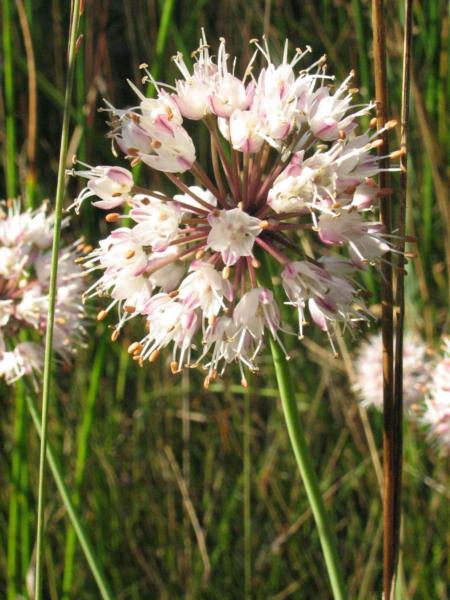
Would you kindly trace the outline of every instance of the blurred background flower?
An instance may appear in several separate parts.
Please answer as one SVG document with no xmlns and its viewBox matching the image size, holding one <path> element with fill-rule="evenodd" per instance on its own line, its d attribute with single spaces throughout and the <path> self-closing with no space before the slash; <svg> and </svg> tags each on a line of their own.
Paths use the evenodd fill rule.
<svg viewBox="0 0 450 600">
<path fill-rule="evenodd" d="M 358 349 L 355 361 L 355 379 L 353 387 L 364 407 L 374 407 L 382 411 L 383 405 L 382 341 L 381 333 L 371 335 Z M 405 410 L 417 411 L 428 390 L 431 366 L 426 344 L 416 335 L 407 333 L 404 337 L 403 376 L 403 398 Z"/>
<path fill-rule="evenodd" d="M 442 345 L 442 350 L 441 355 L 436 358 L 431 373 L 431 380 L 425 404 L 425 408 L 422 417 L 429 430 L 429 435 L 436 443 L 441 445 L 445 448 L 450 448 L 450 338 L 444 338 Z"/>
<path fill-rule="evenodd" d="M 50 267 L 50 253 L 53 231 L 53 215 L 48 213 L 48 205 L 44 204 L 36 210 L 22 209 L 20 202 L 13 200 L 0 205 L 0 373 L 9 385 L 25 375 L 40 375 L 43 365 L 45 332 L 47 323 L 48 298 Z M 74 260 L 80 255 L 75 245 L 60 249 L 54 334 L 54 345 L 56 353 L 67 361 L 80 345 L 84 334 L 85 311 L 80 301 L 80 295 L 84 291 L 83 272 Z"/>
</svg>

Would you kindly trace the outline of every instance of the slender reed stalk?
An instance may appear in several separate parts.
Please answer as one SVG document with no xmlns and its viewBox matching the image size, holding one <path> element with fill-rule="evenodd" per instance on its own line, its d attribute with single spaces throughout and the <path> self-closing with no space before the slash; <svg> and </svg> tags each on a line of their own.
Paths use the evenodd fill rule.
<svg viewBox="0 0 450 600">
<path fill-rule="evenodd" d="M 11 479 L 8 513 L 8 524 L 6 558 L 7 586 L 6 592 L 8 600 L 16 598 L 18 590 L 18 545 L 20 514 L 20 478 L 23 466 L 23 445 L 21 441 L 25 430 L 25 420 L 24 399 L 22 391 L 22 386 L 18 386 L 15 401 L 14 436 L 14 445 L 12 454 Z M 5 151 L 4 164 L 6 196 L 13 198 L 17 192 L 16 141 L 16 129 L 14 93 L 13 62 L 12 22 L 11 15 L 14 4 L 9 0 L 2 0 L 2 17 L 3 61 L 5 109 Z"/>
<path fill-rule="evenodd" d="M 295 392 L 292 378 L 287 360 L 281 347 L 274 339 L 270 337 L 270 345 L 283 412 L 293 450 L 308 499 L 316 524 L 334 600 L 347 600 L 341 563 L 339 558 L 337 541 L 329 519 L 320 488 L 319 481 L 314 469 L 313 462 L 305 438 L 295 397 Z M 262 264 L 258 274 L 263 285 L 270 285 L 271 275 L 271 266 L 265 255 L 261 252 Z M 280 291 L 275 289 L 275 293 Z"/>
<path fill-rule="evenodd" d="M 155 70 L 153 74 L 156 79 L 159 78 L 163 62 L 164 54 L 167 43 L 168 37 L 172 22 L 172 17 L 175 6 L 175 0 L 167 0 L 163 3 L 162 13 L 156 41 L 156 59 Z"/>
<path fill-rule="evenodd" d="M 77 121 L 81 130 L 79 142 L 77 150 L 77 158 L 82 161 L 86 162 L 86 135 L 87 121 L 85 117 L 85 106 L 87 101 L 86 97 L 85 52 L 86 45 L 83 45 L 78 52 L 75 79 L 75 101 L 77 116 Z M 86 36 L 86 19 L 83 19 L 79 27 L 80 35 Z"/>
<path fill-rule="evenodd" d="M 25 408 L 25 388 L 22 382 L 18 382 L 16 389 L 16 417 L 20 422 L 15 423 L 16 432 L 20 432 L 20 437 L 16 438 L 16 446 L 13 453 L 13 462 L 17 461 L 16 465 L 18 480 L 14 476 L 13 487 L 18 486 L 18 497 L 14 498 L 14 492 L 11 501 L 18 501 L 18 506 L 16 527 L 20 525 L 20 572 L 21 582 L 19 587 L 23 587 L 26 580 L 30 558 L 30 544 L 28 488 L 29 482 L 28 472 L 26 435 L 27 425 L 27 420 Z M 27 169 L 24 204 L 29 208 L 33 208 L 36 183 L 35 163 L 37 124 L 37 105 L 36 72 L 32 39 L 27 12 L 23 0 L 16 0 L 16 6 L 25 47 L 28 79 L 27 151 Z M 17 541 L 19 535 L 19 531 L 13 532 L 9 529 L 9 541 L 13 535 Z M 11 577 L 11 585 L 14 585 L 16 574 Z M 16 174 L 16 166 L 13 160 L 12 165 Z M 14 152 L 14 147 L 10 151 Z"/>
<path fill-rule="evenodd" d="M 401 172 L 400 177 L 401 188 L 398 201 L 398 213 L 397 217 L 399 241 L 397 247 L 399 251 L 395 298 L 396 315 L 395 330 L 394 400 L 394 432 L 397 444 L 395 472 L 397 477 L 395 495 L 394 522 L 394 556 L 398 557 L 401 525 L 401 492 L 402 470 L 403 438 L 402 426 L 403 418 L 403 334 L 405 310 L 404 289 L 404 269 L 405 263 L 404 256 L 405 244 L 404 240 L 406 217 L 407 189 L 407 164 L 409 111 L 412 32 L 412 0 L 405 0 L 404 9 L 404 35 L 401 114 L 401 148 L 403 153 L 400 159 Z"/>
<path fill-rule="evenodd" d="M 244 395 L 243 443 L 243 469 L 244 491 L 244 508 L 243 512 L 244 522 L 244 594 L 245 600 L 250 600 L 252 592 L 252 554 L 251 543 L 252 539 L 251 528 L 251 390 L 247 389 Z"/>
<path fill-rule="evenodd" d="M 3 26 L 2 30 L 3 46 L 3 60 L 5 107 L 5 165 L 6 193 L 9 198 L 13 198 L 17 192 L 16 159 L 16 125 L 14 113 L 15 111 L 13 59 L 12 22 L 11 18 L 12 8 L 12 4 L 11 0 L 2 0 L 2 14 Z"/>
<path fill-rule="evenodd" d="M 39 464 L 37 524 L 36 557 L 35 600 L 42 600 L 43 547 L 45 493 L 45 469 L 47 438 L 47 427 L 52 367 L 53 336 L 57 287 L 58 254 L 61 228 L 66 162 L 69 132 L 70 107 L 75 69 L 77 48 L 77 34 L 81 10 L 81 0 L 74 0 L 72 6 L 69 41 L 68 46 L 68 66 L 61 137 L 55 208 L 54 235 L 52 249 L 46 339 L 44 365 L 42 403 L 42 429 Z"/>
<path fill-rule="evenodd" d="M 384 416 L 383 435 L 384 478 L 383 485 L 384 543 L 383 577 L 384 597 L 390 599 L 395 570 L 395 529 L 394 525 L 396 477 L 396 456 L 397 448 L 394 426 L 395 417 L 394 410 L 393 303 L 392 274 L 391 255 L 387 253 L 381 267 L 382 277 L 381 293 L 382 299 L 382 333 L 383 355 L 383 412 Z M 388 106 L 386 68 L 386 42 L 383 0 L 372 0 L 373 55 L 374 59 L 375 92 L 377 108 L 377 122 L 380 130 L 387 122 Z M 380 215 L 387 234 L 392 232 L 391 200 L 387 198 L 380 198 Z M 380 156 L 388 156 L 388 146 L 387 131 L 382 134 L 383 144 L 378 150 Z M 387 172 L 382 170 L 379 177 L 380 188 L 388 187 Z M 381 169 L 388 169 L 389 157 L 380 160 Z"/>
<path fill-rule="evenodd" d="M 36 184 L 36 167 L 35 163 L 36 153 L 37 125 L 37 90 L 36 69 L 31 31 L 25 5 L 23 0 L 16 0 L 16 5 L 26 53 L 28 82 L 28 104 L 27 127 L 27 163 L 26 186 L 26 200 L 28 205 L 34 207 L 34 200 Z"/>
<path fill-rule="evenodd" d="M 96 555 L 95 551 L 71 499 L 70 494 L 64 482 L 62 471 L 51 445 L 46 445 L 46 453 L 50 469 L 71 523 L 74 528 L 83 551 L 91 571 L 99 589 L 100 595 L 103 600 L 113 600 L 113 595 Z M 38 410 L 31 393 L 26 393 L 26 399 L 27 405 L 37 432 L 42 440 L 43 431 Z"/>
<path fill-rule="evenodd" d="M 25 421 L 25 400 L 23 392 L 23 386 L 19 383 L 16 388 L 15 403 L 14 436 L 14 445 L 12 453 L 11 476 L 11 487 L 9 503 L 8 516 L 7 551 L 7 563 L 6 567 L 7 579 L 7 596 L 8 600 L 15 600 L 18 592 L 18 563 L 19 513 L 20 479 L 22 468 L 22 457 L 23 445 L 22 440 L 24 435 Z"/>
<path fill-rule="evenodd" d="M 364 91 L 364 97 L 368 99 L 370 98 L 370 69 L 367 48 L 367 38 L 364 26 L 363 9 L 361 0 L 352 0 L 353 24 L 354 22 L 356 36 L 358 45 L 359 75 Z"/>
<path fill-rule="evenodd" d="M 21 457 L 20 488 L 19 503 L 20 525 L 20 552 L 21 568 L 20 570 L 21 582 L 24 588 L 29 571 L 31 555 L 30 524 L 29 489 L 29 467 L 27 461 L 27 440 L 28 420 L 25 414 L 24 419 L 23 435 L 20 441 L 21 447 Z"/>
<path fill-rule="evenodd" d="M 107 339 L 104 335 L 100 340 L 99 344 L 90 373 L 90 382 L 85 405 L 83 408 L 83 416 L 79 428 L 77 439 L 77 451 L 72 496 L 72 501 L 75 508 L 78 509 L 80 505 L 80 491 L 84 478 L 87 458 L 89 437 L 91 432 L 97 395 L 100 385 L 100 381 L 105 354 Z M 73 582 L 75 553 L 76 549 L 76 532 L 74 527 L 70 523 L 66 534 L 62 600 L 68 600 L 71 596 L 71 591 Z"/>
<path fill-rule="evenodd" d="M 24 205 L 29 208 L 33 208 L 36 185 L 36 169 L 35 165 L 37 130 L 37 92 L 36 73 L 32 37 L 29 22 L 31 15 L 31 7 L 29 7 L 28 15 L 23 0 L 16 0 L 16 7 L 25 47 L 28 79 L 28 104 L 26 148 L 27 152 L 27 172 L 26 176 Z M 29 567 L 30 555 L 29 503 L 28 498 L 29 475 L 28 471 L 26 434 L 27 428 L 27 418 L 25 408 L 25 387 L 21 381 L 16 386 L 17 398 L 16 416 L 21 418 L 21 422 L 16 425 L 21 434 L 17 440 L 18 446 L 19 499 L 20 551 L 20 567 L 21 587 L 24 587 Z"/>
</svg>

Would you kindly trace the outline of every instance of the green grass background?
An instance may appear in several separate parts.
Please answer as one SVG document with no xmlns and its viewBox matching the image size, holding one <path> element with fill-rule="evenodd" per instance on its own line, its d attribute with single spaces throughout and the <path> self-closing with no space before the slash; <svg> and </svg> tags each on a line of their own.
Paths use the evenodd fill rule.
<svg viewBox="0 0 450 600">
<path fill-rule="evenodd" d="M 234 599 L 329 599 L 330 594 L 317 534 L 288 441 L 269 355 L 262 360 L 261 377 L 254 378 L 248 392 L 239 387 L 236 372 L 204 391 L 201 373 L 193 371 L 173 377 L 164 358 L 141 370 L 129 359 L 125 349 L 133 337 L 133 326 L 113 345 L 107 323 L 90 323 L 88 343 L 70 367 L 59 365 L 50 412 L 50 441 L 60 460 L 66 480 L 117 599 L 177 598 Z M 201 26 L 214 47 L 221 35 L 244 65 L 252 53 L 246 41 L 266 31 L 275 57 L 280 56 L 286 36 L 296 46 L 312 45 L 315 58 L 326 52 L 331 71 L 341 80 L 353 67 L 363 100 L 373 97 L 370 3 L 362 0 L 251 1 L 101 0 L 86 3 L 72 114 L 72 138 L 69 152 L 92 164 L 112 164 L 104 113 L 96 112 L 104 97 L 120 108 L 135 102 L 125 78 L 139 80 L 138 64 L 146 61 L 157 78 L 170 82 L 176 73 L 170 58 L 178 49 L 188 54 L 197 47 Z M 334 360 L 325 340 L 310 328 L 306 342 L 294 348 L 292 365 L 301 413 L 328 508 L 334 517 L 351 600 L 381 598 L 382 542 L 382 512 L 379 479 L 381 415 L 361 412 L 350 388 L 352 338 L 342 342 L 341 357 Z M 449 231 L 445 163 L 448 147 L 446 100 L 448 96 L 448 17 L 444 0 L 414 2 L 410 177 L 408 195 L 408 232 L 416 236 L 418 258 L 408 264 L 406 325 L 435 347 L 446 327 L 448 300 Z M 0 97 L 1 197 L 20 195 L 32 206 L 54 195 L 63 98 L 69 3 L 58 0 L 2 0 L 1 93 Z M 404 513 L 401 599 L 446 600 L 449 569 L 449 481 L 447 456 L 425 441 L 424 432 L 405 421 Z M 0 598 L 28 597 L 32 577 L 38 455 L 38 438 L 23 403 L 24 390 L 2 387 L 0 431 Z M 45 598 L 99 599 L 97 587 L 68 522 L 63 505 L 49 474 L 47 480 L 45 567 Z M 400 113 L 402 2 L 387 3 L 388 71 L 391 118 Z M 79 218 L 73 218 L 68 237 L 83 235 L 93 244 L 108 231 L 98 212 L 85 205 Z M 244 537 L 244 482 L 250 486 L 251 500 Z M 163 185 L 159 177 L 142 171 L 141 178 L 154 187 Z M 68 181 L 67 206 L 82 182 Z M 245 565 L 251 566 L 251 592 L 244 590 Z M 207 158 L 207 138 L 198 139 L 200 160 Z M 374 278 L 368 282 L 377 302 L 379 285 Z M 37 95 L 37 112 L 29 112 L 34 91 Z"/>
</svg>

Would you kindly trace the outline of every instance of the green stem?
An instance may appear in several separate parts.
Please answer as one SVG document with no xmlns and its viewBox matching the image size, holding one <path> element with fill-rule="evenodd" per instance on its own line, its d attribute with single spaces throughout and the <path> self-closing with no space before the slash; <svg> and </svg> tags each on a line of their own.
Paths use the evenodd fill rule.
<svg viewBox="0 0 450 600">
<path fill-rule="evenodd" d="M 22 446 L 21 455 L 22 460 L 20 478 L 20 495 L 19 499 L 21 547 L 20 549 L 21 565 L 21 583 L 23 592 L 26 598 L 30 597 L 26 592 L 26 582 L 30 564 L 31 551 L 30 548 L 30 517 L 28 493 L 29 489 L 29 473 L 26 454 L 27 448 L 26 444 L 27 440 L 26 438 L 27 424 L 25 420 L 24 433 L 21 443 Z"/>
<path fill-rule="evenodd" d="M 100 341 L 90 376 L 90 383 L 85 406 L 83 412 L 83 417 L 79 428 L 78 437 L 78 443 L 72 499 L 73 505 L 78 509 L 80 502 L 80 489 L 83 481 L 86 466 L 88 447 L 88 443 L 93 421 L 95 404 L 99 388 L 102 369 L 105 353 L 107 340 L 104 335 Z M 76 546 L 76 533 L 73 526 L 69 525 L 66 537 L 62 600 L 67 600 L 70 598 L 74 571 L 74 562 Z"/>
<path fill-rule="evenodd" d="M 26 129 L 27 127 L 26 144 L 26 154 L 27 158 L 25 182 L 25 202 L 28 208 L 34 208 L 36 185 L 36 152 L 37 130 L 37 100 L 36 77 L 36 66 L 33 47 L 33 41 L 29 15 L 32 15 L 30 10 L 28 15 L 24 0 L 16 0 L 16 7 L 26 55 L 28 87 Z"/>
<path fill-rule="evenodd" d="M 106 579 L 101 566 L 96 557 L 92 544 L 78 515 L 71 499 L 69 491 L 65 485 L 61 469 L 51 446 L 47 444 L 46 449 L 46 454 L 49 466 L 71 523 L 74 528 L 82 549 L 98 587 L 101 596 L 103 600 L 112 600 L 113 596 Z M 38 410 L 32 398 L 31 394 L 27 393 L 26 396 L 27 405 L 37 431 L 42 440 L 43 431 L 39 417 Z"/>
<path fill-rule="evenodd" d="M 171 29 L 173 19 L 172 18 L 175 5 L 175 0 L 165 0 L 163 3 L 162 13 L 157 36 L 156 43 L 156 62 L 152 67 L 154 70 L 152 74 L 158 82 L 164 58 L 164 54 L 166 47 L 169 33 Z"/>
<path fill-rule="evenodd" d="M 43 545 L 44 525 L 44 513 L 45 499 L 44 494 L 48 412 L 52 367 L 53 336 L 57 285 L 58 255 L 61 230 L 62 210 L 64 194 L 66 161 L 69 135 L 70 110 L 77 49 L 77 34 L 80 16 L 80 0 L 73 0 L 68 50 L 68 66 L 61 137 L 55 207 L 54 215 L 55 215 L 52 251 L 46 338 L 43 381 L 42 406 L 42 432 L 40 450 L 39 469 L 37 522 L 36 557 L 35 600 L 42 600 Z"/>
<path fill-rule="evenodd" d="M 337 548 L 337 544 L 334 533 L 331 527 L 320 489 L 319 483 L 306 442 L 295 397 L 295 391 L 293 385 L 288 363 L 280 346 L 271 337 L 270 344 L 283 411 L 290 438 L 291 443 L 316 524 L 329 577 L 334 599 L 343 600 L 347 598 L 345 591 L 344 581 Z"/>
<path fill-rule="evenodd" d="M 19 380 L 16 385 L 17 400 L 20 405 L 20 412 L 18 409 L 18 417 L 20 414 L 19 431 L 19 435 L 17 439 L 19 458 L 19 493 L 18 498 L 20 537 L 21 541 L 20 548 L 20 559 L 21 563 L 20 576 L 20 588 L 23 594 L 28 598 L 26 582 L 30 561 L 31 554 L 30 549 L 30 531 L 29 527 L 30 521 L 28 496 L 29 484 L 29 475 L 27 459 L 27 417 L 25 407 L 25 401 L 26 389 L 23 381 Z"/>
<path fill-rule="evenodd" d="M 14 446 L 12 456 L 12 480 L 9 504 L 7 550 L 7 598 L 12 600 L 17 597 L 18 571 L 18 555 L 19 512 L 21 501 L 21 496 L 20 492 L 22 471 L 27 468 L 23 459 L 25 427 L 25 408 L 23 385 L 17 384 L 16 391 L 14 437 Z M 16 128 L 14 94 L 13 55 L 12 24 L 11 14 L 13 9 L 13 3 L 8 0 L 2 0 L 2 22 L 4 87 L 5 105 L 5 162 L 4 166 L 6 194 L 8 198 L 14 198 L 17 192 L 16 153 Z"/>
<path fill-rule="evenodd" d="M 243 451 L 244 455 L 243 466 L 244 492 L 244 594 L 245 600 L 250 600 L 252 589 L 252 560 L 251 537 L 251 448 L 250 444 L 251 436 L 251 393 L 248 388 L 244 396 L 244 420 L 243 443 Z"/>
<path fill-rule="evenodd" d="M 85 68 L 84 51 L 84 45 L 78 53 L 76 69 L 75 84 L 76 92 L 75 90 L 77 119 L 82 131 L 77 152 L 77 157 L 82 161 L 86 161 L 86 120 L 85 116 L 86 90 Z M 86 34 L 86 25 L 84 20 L 80 25 L 80 33 L 84 35 Z"/>
<path fill-rule="evenodd" d="M 18 540 L 20 481 L 21 470 L 23 465 L 22 456 L 23 445 L 22 440 L 24 435 L 25 425 L 25 404 L 23 390 L 23 386 L 19 383 L 16 388 L 15 405 L 14 444 L 12 455 L 11 472 L 11 487 L 9 504 L 8 523 L 7 552 L 7 596 L 8 600 L 16 600 L 18 589 L 18 575 L 17 562 L 18 551 L 17 544 Z"/>
<path fill-rule="evenodd" d="M 361 0 L 352 0 L 353 23 L 354 25 L 358 44 L 359 74 L 360 80 L 364 90 L 364 98 L 369 99 L 371 94 L 370 83 L 370 73 L 368 49 L 366 45 L 367 38 L 367 34 L 364 27 L 362 4 Z"/>
<path fill-rule="evenodd" d="M 305 438 L 295 397 L 295 391 L 288 363 L 282 348 L 274 339 L 270 337 L 270 345 L 283 412 L 293 450 L 308 499 L 316 524 L 334 600 L 345 600 L 349 597 L 346 594 L 342 568 L 337 548 L 337 541 L 329 519 L 320 488 L 319 481 L 314 469 L 313 462 Z M 272 290 L 274 287 L 271 283 L 271 265 L 267 256 L 261 253 L 261 267 L 258 274 L 261 283 Z M 279 297 L 279 289 L 274 289 L 275 296 Z"/>
<path fill-rule="evenodd" d="M 3 0 L 2 5 L 3 29 L 2 27 L 3 41 L 3 54 L 5 109 L 5 135 L 6 139 L 5 148 L 5 165 L 6 193 L 8 198 L 15 197 L 17 190 L 16 165 L 15 161 L 16 157 L 16 126 L 14 112 L 15 108 L 14 101 L 13 51 L 11 14 L 12 8 L 10 0 Z"/>
</svg>

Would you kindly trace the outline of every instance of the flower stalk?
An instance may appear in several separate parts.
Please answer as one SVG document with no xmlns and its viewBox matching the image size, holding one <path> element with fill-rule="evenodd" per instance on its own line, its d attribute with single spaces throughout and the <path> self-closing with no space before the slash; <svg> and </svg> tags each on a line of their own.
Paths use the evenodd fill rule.
<svg viewBox="0 0 450 600">
<path fill-rule="evenodd" d="M 5 151 L 6 155 L 5 166 L 6 190 L 7 197 L 12 198 L 16 195 L 17 191 L 16 149 L 17 143 L 16 136 L 15 105 L 14 82 L 13 59 L 13 38 L 12 15 L 14 3 L 10 0 L 2 0 L 2 18 L 3 24 L 2 28 L 3 48 L 4 91 L 5 93 Z"/>
<path fill-rule="evenodd" d="M 393 338 L 394 334 L 393 311 L 393 273 L 390 252 L 386 257 L 381 267 L 382 279 L 381 287 L 382 303 L 383 384 L 383 413 L 384 417 L 383 432 L 383 468 L 384 472 L 383 487 L 384 548 L 383 569 L 383 577 L 384 597 L 389 600 L 394 587 L 394 580 L 396 568 L 395 513 L 398 465 L 396 455 L 398 451 L 398 442 L 395 424 L 394 391 L 394 355 Z M 375 88 L 378 129 L 382 131 L 387 121 L 388 107 L 388 99 L 386 57 L 386 42 L 383 0 L 372 0 L 372 20 Z M 382 170 L 379 174 L 379 186 L 383 189 L 388 187 L 388 173 L 389 163 L 387 131 L 381 134 L 383 141 L 383 147 L 378 148 Z M 381 197 L 380 202 L 380 217 L 387 234 L 392 232 L 391 200 Z"/>
<path fill-rule="evenodd" d="M 398 556 L 400 551 L 401 509 L 403 438 L 402 424 L 403 420 L 403 406 L 404 402 L 403 393 L 403 359 L 405 306 L 404 287 L 405 266 L 406 262 L 404 255 L 405 247 L 405 232 L 408 176 L 407 170 L 408 148 L 408 132 L 410 101 L 411 53 L 412 49 L 412 0 L 404 0 L 404 35 L 403 58 L 401 116 L 401 146 L 402 154 L 400 158 L 400 193 L 397 218 L 399 239 L 397 247 L 398 255 L 396 278 L 395 305 L 396 309 L 395 334 L 394 394 L 394 427 L 398 445 L 396 455 L 396 494 L 394 514 L 394 555 Z"/>
<path fill-rule="evenodd" d="M 252 427 L 251 412 L 252 388 L 251 386 L 245 390 L 244 397 L 243 432 L 243 484 L 244 488 L 243 493 L 244 498 L 243 509 L 244 531 L 244 596 L 245 600 L 251 600 L 252 594 L 252 538 L 251 483 L 252 474 L 251 469 L 251 435 Z"/>
<path fill-rule="evenodd" d="M 100 341 L 95 355 L 90 373 L 90 379 L 89 388 L 86 395 L 86 403 L 84 407 L 82 419 L 80 423 L 77 438 L 77 451 L 73 484 L 71 498 L 74 508 L 78 510 L 81 503 L 81 487 L 85 476 L 89 447 L 89 439 L 94 419 L 94 413 L 96 402 L 101 380 L 102 370 L 106 349 L 106 336 L 103 336 Z M 66 534 L 64 557 L 64 571 L 62 587 L 62 600 L 70 600 L 72 593 L 72 588 L 75 571 L 75 562 L 77 538 L 77 533 L 73 525 L 69 524 Z"/>
<path fill-rule="evenodd" d="M 18 549 L 20 501 L 19 500 L 21 492 L 20 485 L 21 470 L 26 468 L 26 461 L 24 461 L 24 450 L 26 446 L 24 443 L 25 429 L 25 400 L 22 386 L 18 386 L 16 391 L 15 402 L 14 437 L 14 448 L 12 453 L 11 468 L 11 483 L 8 516 L 7 557 L 6 573 L 7 577 L 7 596 L 8 600 L 16 600 L 18 591 L 17 581 L 18 565 Z"/>
<path fill-rule="evenodd" d="M 318 479 L 314 469 L 310 453 L 305 438 L 295 397 L 295 393 L 287 360 L 277 343 L 271 338 L 270 344 L 283 411 L 291 443 L 309 502 L 315 520 L 333 595 L 334 600 L 343 600 L 347 598 L 342 570 L 339 557 L 337 543 L 321 493 Z"/>
<path fill-rule="evenodd" d="M 57 459 L 51 446 L 46 444 L 46 455 L 50 469 L 71 523 L 75 531 L 81 547 L 88 563 L 99 590 L 102 600 L 112 600 L 114 597 L 104 574 L 101 566 L 96 557 L 95 551 L 83 525 L 79 517 L 69 492 L 64 482 L 64 477 Z M 35 427 L 42 440 L 43 430 L 38 411 L 33 399 L 31 391 L 26 394 L 26 402 Z"/>
<path fill-rule="evenodd" d="M 295 392 L 287 358 L 276 340 L 270 337 L 270 345 L 282 408 L 291 444 L 316 525 L 334 600 L 346 600 L 347 598 L 342 567 L 339 557 L 337 542 L 323 499 L 318 478 L 313 465 L 313 461 L 306 441 L 295 396 Z M 265 260 L 260 273 L 260 278 L 266 286 L 271 280 L 271 267 L 269 261 Z"/>
<path fill-rule="evenodd" d="M 45 470 L 47 451 L 47 430 L 52 368 L 54 326 L 57 291 L 58 257 L 61 227 L 65 180 L 65 173 L 69 134 L 70 111 L 77 50 L 78 27 L 82 8 L 82 0 L 74 0 L 72 4 L 68 50 L 68 65 L 63 114 L 55 206 L 54 234 L 53 238 L 49 292 L 48 311 L 44 365 L 41 418 L 42 428 L 39 463 L 38 498 L 36 544 L 35 595 L 35 600 L 41 600 L 43 596 L 43 563 L 44 533 L 45 481 Z"/>
</svg>

